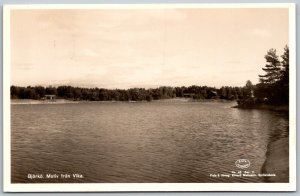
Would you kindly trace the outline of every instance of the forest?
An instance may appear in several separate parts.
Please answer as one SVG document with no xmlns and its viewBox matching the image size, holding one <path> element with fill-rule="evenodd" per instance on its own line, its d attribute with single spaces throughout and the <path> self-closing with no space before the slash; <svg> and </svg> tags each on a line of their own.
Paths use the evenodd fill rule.
<svg viewBox="0 0 300 196">
<path fill-rule="evenodd" d="M 43 99 L 47 95 L 56 95 L 57 98 L 59 98 L 78 101 L 82 100 L 95 101 L 149 101 L 163 99 L 177 98 L 181 98 L 185 97 L 195 99 L 221 99 L 232 100 L 241 99 L 245 98 L 250 95 L 249 89 L 240 87 L 228 87 L 228 86 L 219 88 L 203 86 L 198 86 L 195 85 L 187 87 L 169 87 L 165 86 L 161 87 L 148 89 L 142 88 L 118 89 L 92 88 L 84 88 L 68 86 L 49 87 L 37 86 L 32 87 L 32 86 L 23 87 L 15 86 L 11 86 L 11 99 Z"/>
<path fill-rule="evenodd" d="M 279 57 L 277 53 L 276 49 L 269 49 L 264 57 L 266 61 L 266 65 L 261 69 L 264 71 L 264 75 L 259 75 L 259 84 L 254 85 L 249 81 L 247 81 L 245 88 L 253 92 L 253 96 L 249 97 L 245 97 L 238 101 L 239 106 L 243 108 L 256 108 L 263 104 L 272 105 L 289 105 L 289 47 L 285 46 L 283 54 Z"/>
</svg>

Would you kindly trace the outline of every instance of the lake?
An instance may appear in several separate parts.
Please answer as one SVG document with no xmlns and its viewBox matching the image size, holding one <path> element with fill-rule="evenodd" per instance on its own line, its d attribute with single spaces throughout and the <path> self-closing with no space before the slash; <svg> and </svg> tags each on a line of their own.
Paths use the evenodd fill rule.
<svg viewBox="0 0 300 196">
<path fill-rule="evenodd" d="M 176 101 L 130 102 L 89 102 L 53 104 L 25 104 L 11 105 L 11 131 L 12 183 L 53 182 L 88 182 L 92 183 L 127 182 L 219 182 L 263 182 L 266 178 L 258 177 L 213 177 L 212 174 L 229 174 L 233 171 L 247 171 L 257 173 L 261 172 L 262 167 L 266 160 L 266 153 L 270 143 L 281 138 L 288 138 L 288 115 L 284 113 L 266 110 L 246 110 L 234 108 L 235 102 L 198 102 Z M 238 168 L 235 163 L 238 159 L 247 159 L 251 163 L 249 168 L 245 169 Z M 46 178 L 47 174 L 55 175 L 70 174 L 71 178 Z M 41 174 L 43 178 L 30 179 L 27 174 Z M 72 177 L 75 173 L 83 176 L 76 178 Z"/>
</svg>

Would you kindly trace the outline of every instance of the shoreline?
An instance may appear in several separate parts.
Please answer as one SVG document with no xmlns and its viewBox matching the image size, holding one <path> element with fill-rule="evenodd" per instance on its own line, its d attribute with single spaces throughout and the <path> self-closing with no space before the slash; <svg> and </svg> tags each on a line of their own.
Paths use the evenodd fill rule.
<svg viewBox="0 0 300 196">
<path fill-rule="evenodd" d="M 45 104 L 64 104 L 79 103 L 79 101 L 74 101 L 63 99 L 56 99 L 55 101 L 47 100 L 42 100 L 26 99 L 11 99 L 10 102 L 11 105 L 28 105 Z"/>
<path fill-rule="evenodd" d="M 273 173 L 277 175 L 275 176 L 269 177 L 265 177 L 266 182 L 278 182 L 276 183 L 283 182 L 289 182 L 289 138 L 281 138 L 277 140 L 269 143 L 267 149 L 266 155 L 266 159 L 261 169 L 262 173 Z"/>
<path fill-rule="evenodd" d="M 233 100 L 215 99 L 201 99 L 183 98 L 173 98 L 169 99 L 161 99 L 149 101 L 144 100 L 142 101 L 117 101 L 113 100 L 109 101 L 98 101 L 82 100 L 78 101 L 74 100 L 63 99 L 49 100 L 45 100 L 25 99 L 11 99 L 10 102 L 11 105 L 21 105 L 40 104 L 63 104 L 82 103 L 145 103 L 156 102 L 160 103 L 183 102 L 199 102 L 203 103 L 205 102 L 212 103 L 210 102 L 226 103 L 233 102 Z"/>
<path fill-rule="evenodd" d="M 289 106 L 287 105 L 274 105 L 260 104 L 256 104 L 254 105 L 246 105 L 248 106 L 242 105 L 237 105 L 232 107 L 232 108 L 245 109 L 253 109 L 266 110 L 277 111 L 288 112 L 289 110 Z"/>
</svg>

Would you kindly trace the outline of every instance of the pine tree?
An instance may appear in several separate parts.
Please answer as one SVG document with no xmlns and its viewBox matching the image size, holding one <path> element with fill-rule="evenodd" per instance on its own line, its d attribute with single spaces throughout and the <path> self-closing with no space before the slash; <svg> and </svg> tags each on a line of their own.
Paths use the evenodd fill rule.
<svg viewBox="0 0 300 196">
<path fill-rule="evenodd" d="M 261 69 L 267 73 L 264 75 L 259 75 L 260 79 L 259 77 L 261 83 L 269 84 L 273 84 L 280 80 L 281 76 L 281 64 L 278 57 L 276 53 L 276 49 L 270 49 L 265 56 L 266 62 L 268 63 L 264 66 L 266 67 Z"/>
<path fill-rule="evenodd" d="M 281 88 L 280 97 L 282 102 L 287 103 L 289 102 L 289 50 L 288 46 L 285 46 L 284 50 L 284 54 L 280 57 L 282 57 L 281 65 L 282 64 L 281 78 L 280 83 L 280 90 Z"/>
<path fill-rule="evenodd" d="M 282 59 L 281 63 L 283 68 L 281 72 L 281 76 L 283 81 L 288 83 L 289 79 L 289 49 L 287 45 L 286 45 L 284 49 L 284 54 L 280 57 L 282 57 Z"/>
</svg>

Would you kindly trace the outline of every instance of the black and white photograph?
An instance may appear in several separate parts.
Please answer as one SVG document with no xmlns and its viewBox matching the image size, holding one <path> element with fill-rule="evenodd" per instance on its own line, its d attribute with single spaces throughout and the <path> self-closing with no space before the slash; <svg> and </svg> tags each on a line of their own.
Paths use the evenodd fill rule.
<svg viewBox="0 0 300 196">
<path fill-rule="evenodd" d="M 295 190 L 296 170 L 295 166 L 296 152 L 295 13 L 295 4 L 213 4 L 209 5 L 193 4 L 132 4 L 98 5 L 4 5 L 4 104 L 4 187 L 6 191 L 195 191 L 220 191 L 225 190 L 250 191 L 290 191 Z"/>
</svg>

